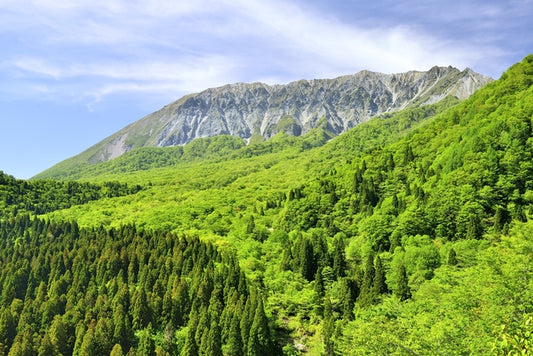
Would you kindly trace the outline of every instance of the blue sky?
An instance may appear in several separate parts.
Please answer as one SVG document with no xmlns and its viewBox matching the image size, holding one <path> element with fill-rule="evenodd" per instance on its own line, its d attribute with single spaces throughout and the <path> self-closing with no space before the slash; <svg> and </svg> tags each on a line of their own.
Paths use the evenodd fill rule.
<svg viewBox="0 0 533 356">
<path fill-rule="evenodd" d="M 390 0 L 357 1 L 337 0 L 213 0 L 144 0 L 0 0 L 0 121 L 0 170 L 20 178 L 28 178 L 62 160 L 77 154 L 120 129 L 186 94 L 229 83 L 246 82 L 286 83 L 297 79 L 328 78 L 355 73 L 364 69 L 388 73 L 428 69 L 434 65 L 451 65 L 461 69 L 468 67 L 497 79 L 505 69 L 533 51 L 533 0 L 461 0 L 436 1 Z"/>
</svg>

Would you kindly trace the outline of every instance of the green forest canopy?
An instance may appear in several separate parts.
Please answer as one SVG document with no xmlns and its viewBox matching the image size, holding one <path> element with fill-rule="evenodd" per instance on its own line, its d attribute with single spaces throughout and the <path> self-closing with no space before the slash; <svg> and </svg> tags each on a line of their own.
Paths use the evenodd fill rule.
<svg viewBox="0 0 533 356">
<path fill-rule="evenodd" d="M 136 150 L 111 161 L 56 174 L 65 181 L 18 181 L 2 173 L 0 183 L 1 212 L 0 341 L 5 354 L 185 354 L 372 354 L 505 354 L 531 351 L 533 227 L 533 56 L 529 56 L 463 103 L 450 100 L 373 119 L 332 140 L 324 127 L 299 138 L 279 134 L 271 140 L 246 146 L 230 136 L 194 142 L 188 147 Z"/>
</svg>

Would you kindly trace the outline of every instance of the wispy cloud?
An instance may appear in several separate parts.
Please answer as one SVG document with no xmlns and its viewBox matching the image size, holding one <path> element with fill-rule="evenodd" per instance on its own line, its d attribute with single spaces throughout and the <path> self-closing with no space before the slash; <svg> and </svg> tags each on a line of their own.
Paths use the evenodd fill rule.
<svg viewBox="0 0 533 356">
<path fill-rule="evenodd" d="M 114 93 L 129 92 L 151 95 L 167 95 L 169 99 L 186 93 L 229 82 L 266 80 L 281 82 L 302 78 L 328 77 L 350 73 L 363 69 L 396 72 L 414 69 L 426 69 L 434 65 L 452 65 L 463 67 L 479 62 L 488 53 L 497 53 L 498 47 L 484 39 L 469 44 L 457 33 L 446 36 L 447 29 L 428 31 L 423 22 L 411 21 L 410 17 L 423 14 L 438 25 L 471 21 L 471 26 L 489 26 L 478 19 L 499 21 L 497 14 L 507 10 L 496 2 L 490 2 L 479 8 L 477 13 L 469 2 L 456 2 L 456 11 L 445 11 L 445 6 L 434 1 L 424 5 L 408 0 L 408 8 L 396 2 L 391 3 L 392 10 L 407 20 L 387 23 L 386 19 L 369 28 L 369 22 L 349 22 L 332 13 L 326 15 L 306 2 L 239 0 L 136 1 L 114 0 L 80 0 L 76 1 L 36 0 L 24 2 L 5 0 L 0 2 L 0 36 L 11 41 L 0 70 L 5 83 L 2 87 L 30 85 L 34 88 L 48 88 L 49 95 L 67 96 L 94 102 Z M 521 6 L 531 5 L 531 0 L 520 0 Z"/>
</svg>

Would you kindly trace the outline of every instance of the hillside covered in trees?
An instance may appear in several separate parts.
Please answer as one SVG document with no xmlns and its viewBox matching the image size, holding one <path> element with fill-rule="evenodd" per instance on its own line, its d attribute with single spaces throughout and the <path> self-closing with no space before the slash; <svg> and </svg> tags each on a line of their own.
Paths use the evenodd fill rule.
<svg viewBox="0 0 533 356">
<path fill-rule="evenodd" d="M 0 352 L 9 355 L 262 355 L 487 354 L 532 353 L 533 343 L 533 121 L 533 56 L 529 56 L 465 101 L 449 100 L 376 118 L 332 140 L 325 124 L 298 138 L 279 134 L 268 141 L 244 145 L 238 138 L 222 137 L 194 141 L 185 147 L 134 150 L 112 161 L 65 172 L 55 180 L 18 181 L 4 174 L 0 175 Z"/>
</svg>

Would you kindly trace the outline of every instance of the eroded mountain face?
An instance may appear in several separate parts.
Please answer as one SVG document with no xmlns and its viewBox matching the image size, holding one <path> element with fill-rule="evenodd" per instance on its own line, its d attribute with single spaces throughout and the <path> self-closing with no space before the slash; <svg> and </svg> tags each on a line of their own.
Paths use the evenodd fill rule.
<svg viewBox="0 0 533 356">
<path fill-rule="evenodd" d="M 492 80 L 469 69 L 462 71 L 452 67 L 434 67 L 427 72 L 413 71 L 397 74 L 386 74 L 363 71 L 356 74 L 330 79 L 301 80 L 284 85 L 268 85 L 261 83 L 246 84 L 240 83 L 209 89 L 199 93 L 186 96 L 128 126 L 100 143 L 91 155 L 90 161 L 97 162 L 114 158 L 136 147 L 151 146 L 169 146 L 186 144 L 196 138 L 227 134 L 248 139 L 253 135 L 260 135 L 267 139 L 282 131 L 292 135 L 302 135 L 317 125 L 320 119 L 325 118 L 328 130 L 337 135 L 376 115 L 409 107 L 433 103 L 451 95 L 463 100 Z"/>
</svg>

